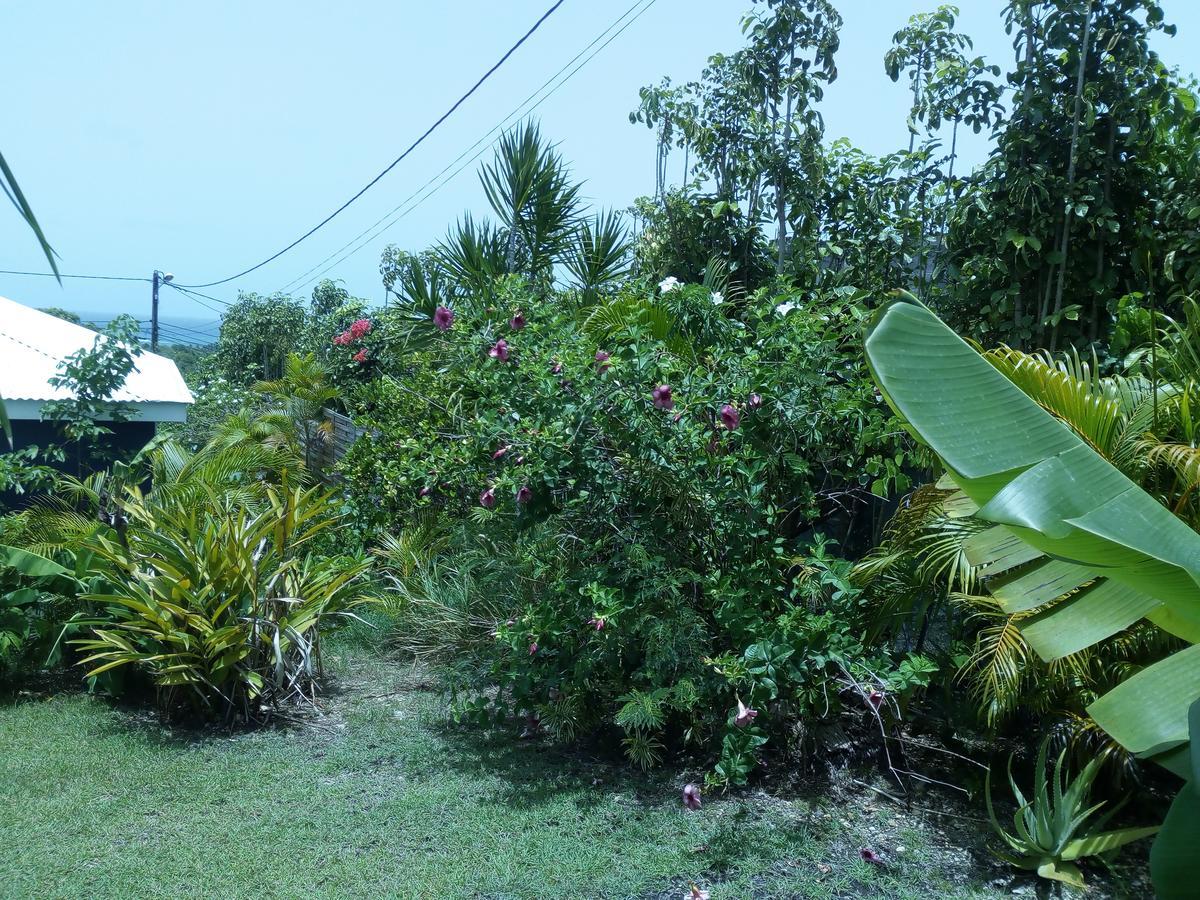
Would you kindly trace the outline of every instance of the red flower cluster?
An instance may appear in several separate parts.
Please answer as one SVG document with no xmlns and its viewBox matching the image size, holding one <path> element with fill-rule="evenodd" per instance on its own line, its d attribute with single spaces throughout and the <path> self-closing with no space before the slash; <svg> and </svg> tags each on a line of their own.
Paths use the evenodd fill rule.
<svg viewBox="0 0 1200 900">
<path fill-rule="evenodd" d="M 372 322 L 368 319 L 364 318 L 355 321 L 347 330 L 337 335 L 332 339 L 332 343 L 337 346 L 349 346 L 353 341 L 360 340 L 372 330 Z M 358 360 L 356 355 L 356 360 L 361 362 L 365 360 Z"/>
</svg>

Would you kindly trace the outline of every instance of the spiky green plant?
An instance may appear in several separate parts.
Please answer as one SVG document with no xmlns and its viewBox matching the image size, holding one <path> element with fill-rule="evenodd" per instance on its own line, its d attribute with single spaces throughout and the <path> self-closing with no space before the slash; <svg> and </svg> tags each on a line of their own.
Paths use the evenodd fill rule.
<svg viewBox="0 0 1200 900">
<path fill-rule="evenodd" d="M 251 510 L 228 495 L 211 496 L 204 503 L 162 505 L 133 492 L 121 506 L 125 529 L 99 529 L 83 545 L 94 556 L 93 571 L 103 577 L 100 586 L 80 599 L 94 605 L 96 613 L 76 618 L 74 626 L 90 628 L 91 636 L 70 641 L 87 655 L 81 662 L 90 678 L 125 665 L 144 671 L 158 688 L 160 706 L 169 715 L 185 704 L 209 717 L 260 719 L 285 702 L 312 694 L 321 673 L 320 634 L 327 619 L 344 616 L 367 599 L 363 577 L 371 561 L 317 557 L 306 552 L 313 541 L 339 526 L 336 499 L 317 490 L 267 488 L 263 507 Z"/>
<path fill-rule="evenodd" d="M 995 851 L 998 857 L 1018 868 L 1036 871 L 1039 876 L 1081 888 L 1085 886 L 1083 875 L 1075 861 L 1092 856 L 1109 856 L 1125 845 L 1157 833 L 1158 827 L 1137 827 L 1106 831 L 1101 830 L 1121 808 L 1119 804 L 1097 819 L 1091 819 L 1105 804 L 1101 802 L 1089 805 L 1090 792 L 1100 767 L 1100 760 L 1093 760 L 1074 778 L 1064 769 L 1065 749 L 1056 759 L 1052 778 L 1047 776 L 1048 739 L 1041 743 L 1035 766 L 1033 791 L 1027 799 L 1013 776 L 1011 755 L 1008 766 L 1008 779 L 1017 807 L 1013 817 L 1014 831 L 1010 832 L 1001 825 L 993 804 L 990 769 L 987 775 L 985 796 L 991 825 L 1007 846 L 1007 850 Z"/>
<path fill-rule="evenodd" d="M 565 255 L 564 264 L 573 277 L 582 295 L 582 303 L 589 304 L 607 287 L 617 282 L 628 273 L 631 244 L 628 238 L 628 232 L 619 214 L 612 210 L 595 214 L 592 219 L 582 220 Z"/>
</svg>

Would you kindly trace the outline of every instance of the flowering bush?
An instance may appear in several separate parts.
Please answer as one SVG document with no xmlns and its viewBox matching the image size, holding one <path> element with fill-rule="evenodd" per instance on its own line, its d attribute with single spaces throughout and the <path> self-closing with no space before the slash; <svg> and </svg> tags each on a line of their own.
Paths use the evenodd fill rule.
<svg viewBox="0 0 1200 900">
<path fill-rule="evenodd" d="M 519 716 L 527 726 L 569 737 L 582 732 L 615 729 L 633 759 L 651 765 L 672 743 L 710 741 L 730 729 L 744 745 L 783 727 L 787 705 L 736 681 L 715 660 L 745 653 L 780 630 L 780 619 L 794 612 L 794 556 L 817 527 L 848 533 L 869 517 L 870 486 L 881 495 L 903 478 L 904 447 L 856 352 L 861 310 L 846 298 L 809 301 L 786 317 L 775 311 L 782 299 L 763 292 L 743 301 L 736 320 L 700 286 L 677 284 L 665 293 L 631 288 L 605 306 L 578 311 L 559 299 L 534 304 L 517 282 L 492 307 L 461 300 L 447 330 L 430 323 L 437 342 L 361 394 L 355 418 L 367 431 L 342 463 L 348 489 L 363 527 L 400 530 L 418 515 L 440 521 L 457 536 L 448 561 L 480 560 L 473 574 L 490 607 L 483 663 L 502 690 L 484 697 L 473 678 L 457 684 L 461 710 L 477 716 Z M 746 703 L 771 702 L 740 713 L 738 690 Z"/>
</svg>

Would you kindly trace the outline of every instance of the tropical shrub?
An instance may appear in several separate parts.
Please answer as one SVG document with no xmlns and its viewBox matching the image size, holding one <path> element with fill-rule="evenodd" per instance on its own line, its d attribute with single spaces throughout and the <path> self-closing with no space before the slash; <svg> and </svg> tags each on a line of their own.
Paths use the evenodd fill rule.
<svg viewBox="0 0 1200 900">
<path fill-rule="evenodd" d="M 95 555 L 95 567 L 108 581 L 107 589 L 80 597 L 98 610 L 74 624 L 89 627 L 92 635 L 71 642 L 87 655 L 81 662 L 90 678 L 127 664 L 143 671 L 158 689 L 159 706 L 169 715 L 185 705 L 207 717 L 258 719 L 289 700 L 310 695 L 321 672 L 320 636 L 327 619 L 345 615 L 365 599 L 363 578 L 370 560 L 316 557 L 305 552 L 314 540 L 339 523 L 333 498 L 317 489 L 268 488 L 262 508 L 249 508 L 231 495 L 213 497 L 206 503 L 148 503 L 134 490 L 121 509 L 128 521 L 123 532 L 97 531 L 86 545 Z"/>
<path fill-rule="evenodd" d="M 849 657 L 867 652 L 858 639 L 860 606 L 847 595 L 835 611 L 812 601 L 811 614 L 833 616 L 826 629 L 800 621 L 797 558 L 819 528 L 845 542 L 871 530 L 870 498 L 906 484 L 904 437 L 892 428 L 854 349 L 863 312 L 851 296 L 801 297 L 760 292 L 734 305 L 710 285 L 684 285 L 669 277 L 651 294 L 635 282 L 607 302 L 579 309 L 560 298 L 534 306 L 519 279 L 500 283 L 491 301 L 467 299 L 426 326 L 434 340 L 428 349 L 409 353 L 391 374 L 363 388 L 355 401 L 357 423 L 366 430 L 341 465 L 360 529 L 402 530 L 417 513 L 438 520 L 453 539 L 436 578 L 407 582 L 400 604 L 426 656 L 471 646 L 502 690 L 484 694 L 476 677 L 455 684 L 465 714 L 530 716 L 561 737 L 614 729 L 636 760 L 649 765 L 670 745 L 718 739 L 741 686 L 729 660 L 779 632 L 798 649 L 785 690 L 800 689 L 805 665 L 842 681 L 841 669 L 808 661 L 803 639 Z M 810 711 L 812 704 L 779 699 L 780 721 L 773 722 L 763 692 L 762 734 L 781 733 L 791 709 Z M 479 602 L 457 602 L 463 578 L 476 586 Z"/>
<path fill-rule="evenodd" d="M 61 623 L 70 615 L 70 602 L 74 597 L 79 583 L 74 572 L 58 562 L 13 546 L 0 543 L 0 681 L 43 664 L 53 647 Z M 3 540 L 20 540 L 20 529 L 10 525 L 4 532 Z"/>
<path fill-rule="evenodd" d="M 323 554 L 319 548 L 336 543 L 342 512 L 334 496 L 294 484 L 306 474 L 289 448 L 253 443 L 211 443 L 193 454 L 168 439 L 153 442 L 132 460 L 81 480 L 62 475 L 52 493 L 41 498 L 4 531 L 5 538 L 19 545 L 0 552 L 0 584 L 14 583 L 57 649 L 86 652 L 88 676 L 114 692 L 139 679 L 157 685 L 160 708 L 172 716 L 186 708 L 204 716 L 260 718 L 296 694 L 313 692 L 320 674 L 320 633 L 366 598 L 367 560 L 360 554 Z"/>
</svg>

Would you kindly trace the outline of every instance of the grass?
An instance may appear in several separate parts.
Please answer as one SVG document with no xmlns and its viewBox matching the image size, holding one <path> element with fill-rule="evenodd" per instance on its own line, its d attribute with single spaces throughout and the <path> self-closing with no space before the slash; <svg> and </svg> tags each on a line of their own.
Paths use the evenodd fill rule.
<svg viewBox="0 0 1200 900">
<path fill-rule="evenodd" d="M 693 880 L 717 898 L 977 897 L 993 894 L 967 883 L 969 866 L 950 862 L 929 848 L 938 842 L 930 828 L 909 836 L 906 854 L 880 843 L 880 820 L 862 809 L 770 798 L 706 799 L 700 812 L 687 812 L 678 800 L 685 773 L 632 774 L 629 769 L 528 741 L 448 727 L 437 695 L 413 683 L 412 674 L 365 645 L 342 638 L 329 653 L 341 687 L 311 724 L 233 735 L 173 732 L 97 698 L 72 693 L 0 705 L 0 886 L 4 897 L 115 897 L 120 896 L 522 898 L 547 897 L 682 898 Z M 857 848 L 871 841 L 889 860 L 883 869 L 859 861 Z"/>
</svg>

